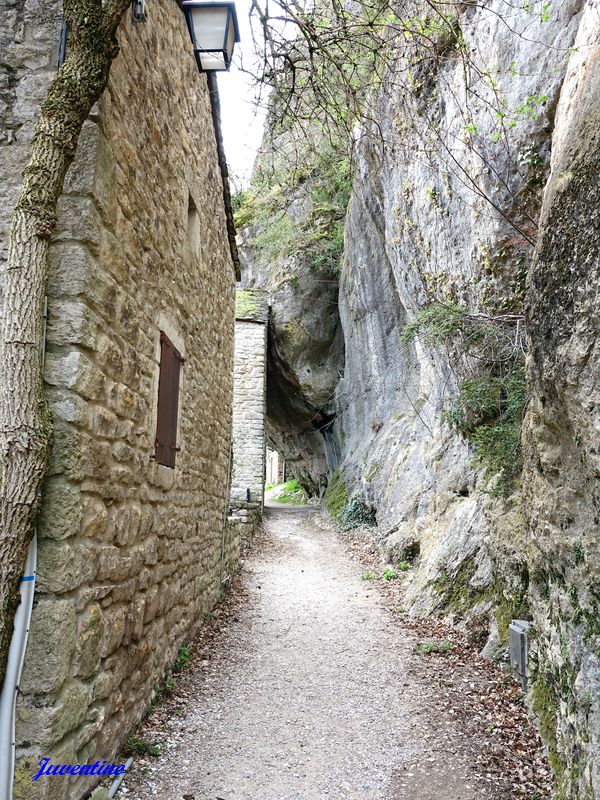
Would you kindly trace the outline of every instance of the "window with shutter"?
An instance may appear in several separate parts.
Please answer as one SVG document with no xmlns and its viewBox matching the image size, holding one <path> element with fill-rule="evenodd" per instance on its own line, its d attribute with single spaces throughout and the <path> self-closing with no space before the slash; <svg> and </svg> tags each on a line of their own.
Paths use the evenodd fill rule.
<svg viewBox="0 0 600 800">
<path fill-rule="evenodd" d="M 160 464 L 171 468 L 175 468 L 176 453 L 178 449 L 176 440 L 179 396 L 180 367 L 185 361 L 165 333 L 161 331 L 160 336 L 161 351 L 160 358 L 156 438 L 155 443 L 155 460 Z"/>
</svg>

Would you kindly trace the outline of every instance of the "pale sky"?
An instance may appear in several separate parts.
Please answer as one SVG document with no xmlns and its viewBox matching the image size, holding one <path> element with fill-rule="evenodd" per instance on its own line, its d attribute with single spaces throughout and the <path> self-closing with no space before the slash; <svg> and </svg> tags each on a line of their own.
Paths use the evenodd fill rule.
<svg viewBox="0 0 600 800">
<path fill-rule="evenodd" d="M 250 78 L 238 69 L 241 58 L 248 67 L 252 60 L 252 41 L 248 14 L 250 7 L 250 0 L 236 0 L 236 5 L 241 41 L 236 45 L 233 62 L 229 72 L 218 74 L 218 82 L 221 105 L 221 115 L 225 149 L 233 192 L 240 188 L 240 180 L 244 186 L 248 184 L 254 159 L 261 140 L 265 114 L 264 107 L 257 111 L 255 103 L 255 89 Z"/>
</svg>

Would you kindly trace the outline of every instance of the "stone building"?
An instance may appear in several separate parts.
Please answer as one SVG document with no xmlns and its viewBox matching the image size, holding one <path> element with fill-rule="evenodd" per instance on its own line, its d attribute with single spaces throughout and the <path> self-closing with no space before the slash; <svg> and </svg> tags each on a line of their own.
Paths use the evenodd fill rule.
<svg viewBox="0 0 600 800">
<path fill-rule="evenodd" d="M 230 503 L 239 516 L 245 516 L 252 525 L 262 511 L 265 479 L 266 435 L 265 423 L 266 411 L 267 327 L 269 311 L 267 294 L 261 290 L 237 289 L 235 307 L 234 407 Z"/>
<path fill-rule="evenodd" d="M 112 66 L 108 87 L 82 131 L 77 158 L 67 176 L 52 247 L 48 302 L 46 381 L 55 427 L 55 438 L 38 527 L 38 583 L 17 711 L 17 759 L 14 798 L 79 798 L 89 793 L 97 778 L 67 775 L 31 783 L 38 759 L 48 755 L 53 763 L 81 763 L 113 758 L 149 704 L 152 689 L 207 611 L 215 605 L 238 544 L 225 527 L 230 449 L 236 260 L 215 111 L 206 76 L 198 73 L 184 17 L 175 0 L 153 0 L 146 23 L 134 24 L 127 13 L 118 32 L 122 51 Z M 40 104 L 56 69 L 61 5 L 57 0 L 4 0 L 0 23 L 0 242 L 0 271 L 6 259 L 8 229 Z"/>
</svg>

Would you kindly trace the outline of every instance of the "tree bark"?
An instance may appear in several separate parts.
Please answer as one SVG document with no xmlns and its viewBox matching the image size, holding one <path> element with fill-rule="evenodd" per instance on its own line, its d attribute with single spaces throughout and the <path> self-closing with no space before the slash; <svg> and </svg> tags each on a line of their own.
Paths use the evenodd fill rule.
<svg viewBox="0 0 600 800">
<path fill-rule="evenodd" d="M 50 87 L 35 130 L 29 161 L 24 171 L 22 190 L 12 218 L 8 259 L 4 283 L 4 304 L 2 326 L 0 330 L 0 689 L 4 681 L 8 651 L 13 630 L 14 614 L 19 603 L 19 585 L 41 500 L 41 490 L 52 438 L 52 422 L 44 389 L 43 372 L 44 300 L 47 286 L 49 241 L 55 225 L 57 201 L 62 191 L 65 175 L 74 157 L 82 125 L 105 87 L 111 63 L 119 51 L 115 31 L 131 0 L 64 0 L 64 13 L 69 32 L 67 57 Z"/>
</svg>

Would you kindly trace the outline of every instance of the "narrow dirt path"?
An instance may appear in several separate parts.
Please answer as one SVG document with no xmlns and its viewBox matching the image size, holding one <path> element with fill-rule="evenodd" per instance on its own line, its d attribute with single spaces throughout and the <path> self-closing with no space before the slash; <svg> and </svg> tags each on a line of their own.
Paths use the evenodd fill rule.
<svg viewBox="0 0 600 800">
<path fill-rule="evenodd" d="M 470 756 L 474 747 L 451 716 L 444 719 L 429 701 L 427 683 L 419 677 L 414 635 L 397 627 L 375 586 L 361 579 L 360 568 L 334 534 L 315 526 L 311 509 L 268 509 L 263 544 L 252 551 L 245 566 L 241 590 L 244 598 L 212 644 L 210 657 L 185 674 L 186 695 L 194 700 L 166 721 L 159 733 L 161 758 L 148 760 L 127 779 L 126 796 L 138 800 L 158 797 L 170 800 L 316 800 L 323 798 L 374 800 L 487 800 L 497 797 L 493 784 L 477 771 Z"/>
</svg>

